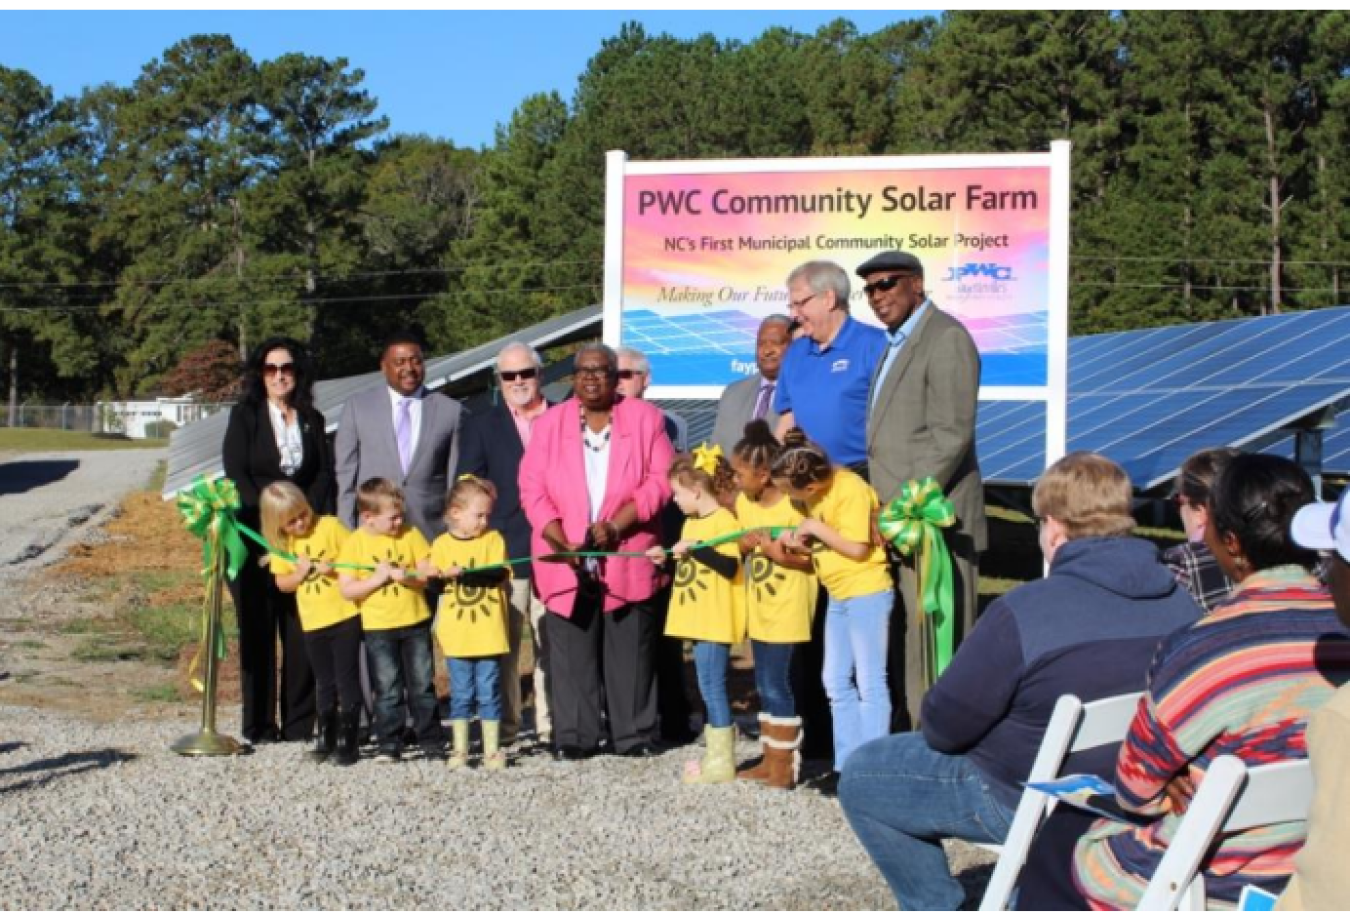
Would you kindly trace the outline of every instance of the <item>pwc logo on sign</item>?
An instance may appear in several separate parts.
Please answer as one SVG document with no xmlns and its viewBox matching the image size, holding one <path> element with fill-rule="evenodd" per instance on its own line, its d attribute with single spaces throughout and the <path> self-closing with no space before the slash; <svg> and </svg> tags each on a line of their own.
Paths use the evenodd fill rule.
<svg viewBox="0 0 1350 913">
<path fill-rule="evenodd" d="M 972 262 L 949 267 L 942 279 L 943 283 L 955 283 L 955 296 L 960 297 L 988 299 L 998 297 L 1006 298 L 1009 294 L 1009 283 L 1017 281 L 1013 267 L 995 262 Z"/>
<path fill-rule="evenodd" d="M 942 281 L 947 282 L 974 282 L 985 281 L 1000 282 L 1015 281 L 1012 267 L 997 263 L 968 263 L 948 268 L 947 272 Z"/>
</svg>

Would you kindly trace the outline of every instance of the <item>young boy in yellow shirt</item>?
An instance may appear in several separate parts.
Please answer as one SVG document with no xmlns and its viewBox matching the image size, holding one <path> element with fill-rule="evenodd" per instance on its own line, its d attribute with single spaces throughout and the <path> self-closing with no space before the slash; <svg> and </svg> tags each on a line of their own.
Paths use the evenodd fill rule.
<svg viewBox="0 0 1350 913">
<path fill-rule="evenodd" d="M 387 479 L 371 478 L 359 487 L 357 497 L 359 528 L 345 541 L 337 563 L 373 566 L 374 571 L 342 569 L 339 574 L 340 592 L 359 607 L 369 661 L 375 701 L 377 760 L 400 761 L 402 724 L 409 709 L 422 752 L 429 758 L 444 760 L 446 739 L 440 723 L 433 677 L 433 662 L 430 641 L 431 614 L 423 592 L 427 579 L 415 573 L 418 565 L 430 556 L 430 548 L 420 531 L 404 522 L 404 498 L 399 488 Z"/>
</svg>

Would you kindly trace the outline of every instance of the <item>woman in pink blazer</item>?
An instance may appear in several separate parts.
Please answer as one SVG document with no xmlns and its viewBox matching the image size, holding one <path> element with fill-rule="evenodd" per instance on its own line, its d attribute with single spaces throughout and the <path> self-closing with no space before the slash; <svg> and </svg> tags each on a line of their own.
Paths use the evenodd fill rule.
<svg viewBox="0 0 1350 913">
<path fill-rule="evenodd" d="M 531 526 L 534 584 L 551 617 L 546 618 L 555 754 L 560 759 L 576 760 L 596 754 L 601 741 L 601 677 L 613 751 L 631 757 L 650 756 L 657 723 L 653 661 L 659 630 L 652 601 L 658 585 L 657 568 L 644 557 L 550 558 L 557 551 L 641 552 L 659 543 L 659 512 L 670 497 L 667 472 L 674 455 L 658 408 L 642 401 L 616 395 L 617 358 L 610 348 L 597 344 L 581 348 L 574 359 L 573 397 L 538 417 L 520 467 L 521 503 Z"/>
</svg>

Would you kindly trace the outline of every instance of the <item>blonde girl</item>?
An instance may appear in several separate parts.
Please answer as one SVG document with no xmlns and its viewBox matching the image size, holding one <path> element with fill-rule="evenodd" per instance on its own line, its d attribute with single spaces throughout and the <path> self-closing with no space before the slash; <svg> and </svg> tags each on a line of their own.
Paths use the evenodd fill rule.
<svg viewBox="0 0 1350 913">
<path fill-rule="evenodd" d="M 771 466 L 783 448 L 765 421 L 759 420 L 746 425 L 744 438 L 735 446 L 731 462 L 740 491 L 735 508 L 740 527 L 751 530 L 740 541 L 740 549 L 749 559 L 746 590 L 748 629 L 753 651 L 756 684 L 761 704 L 759 719 L 764 756 L 755 765 L 738 773 L 738 779 L 752 780 L 774 788 L 790 788 L 795 785 L 801 741 L 801 720 L 797 715 L 790 674 L 795 645 L 810 641 L 818 591 L 810 557 L 804 552 L 791 551 L 763 527 L 795 527 L 806 518 L 789 497 L 771 483 Z"/>
<path fill-rule="evenodd" d="M 784 448 L 772 465 L 771 476 L 776 487 L 805 506 L 808 517 L 783 539 L 788 548 L 810 547 L 818 578 L 829 594 L 825 631 L 825 657 L 822 677 L 833 715 L 834 769 L 840 772 L 852 751 L 865 742 L 888 735 L 891 711 L 886 669 L 890 617 L 894 596 L 883 549 L 871 541 L 871 518 L 880 505 L 876 493 L 863 479 L 845 468 L 832 466 L 825 454 L 798 429 L 790 429 L 784 437 Z"/>
<path fill-rule="evenodd" d="M 449 762 L 451 769 L 465 768 L 469 760 L 469 725 L 476 709 L 481 723 L 484 769 L 502 770 L 508 762 L 500 746 L 501 696 L 501 657 L 509 651 L 506 614 L 509 568 L 502 566 L 507 560 L 506 543 L 500 532 L 487 528 L 497 494 L 492 482 L 468 474 L 460 476 L 448 494 L 445 515 L 448 530 L 433 542 L 429 560 L 422 570 L 447 581 L 438 608 L 435 636 L 446 659 L 451 686 L 450 712 L 453 742 Z"/>
<path fill-rule="evenodd" d="M 743 640 L 745 633 L 744 599 L 740 589 L 740 551 L 734 539 L 717 546 L 694 547 L 699 543 L 734 533 L 739 527 L 735 516 L 719 503 L 717 491 L 731 483 L 732 469 L 722 457 L 701 446 L 694 456 L 677 457 L 668 472 L 674 501 L 686 517 L 680 540 L 671 550 L 676 567 L 665 632 L 666 636 L 692 640 L 699 689 L 706 708 L 705 751 L 702 762 L 689 762 L 682 779 L 687 783 L 723 783 L 735 780 L 734 727 L 726 680 L 731 646 Z M 656 564 L 664 565 L 668 558 L 657 545 L 647 553 Z"/>
<path fill-rule="evenodd" d="M 315 677 L 318 733 L 309 757 L 318 763 L 331 758 L 342 767 L 356 763 L 358 755 L 358 729 L 363 698 L 359 678 L 359 659 L 362 631 L 358 608 L 340 594 L 333 564 L 349 534 L 340 521 L 330 516 L 317 517 L 302 490 L 290 481 L 277 481 L 264 488 L 259 500 L 263 536 L 273 549 L 295 556 L 294 561 L 273 554 L 270 564 L 279 591 L 295 594 L 304 642 Z"/>
</svg>

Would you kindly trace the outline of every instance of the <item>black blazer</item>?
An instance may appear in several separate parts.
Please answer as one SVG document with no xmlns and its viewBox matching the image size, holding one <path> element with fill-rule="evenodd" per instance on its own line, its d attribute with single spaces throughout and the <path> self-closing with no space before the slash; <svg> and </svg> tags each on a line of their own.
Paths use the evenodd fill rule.
<svg viewBox="0 0 1350 913">
<path fill-rule="evenodd" d="M 240 403 L 231 410 L 223 446 L 222 459 L 225 475 L 235 483 L 241 500 L 240 519 L 258 532 L 260 492 L 270 483 L 288 479 L 304 491 L 311 506 L 318 515 L 331 514 L 334 508 L 334 479 L 332 458 L 325 432 L 325 421 L 323 415 L 312 408 L 299 414 L 304 452 L 301 465 L 293 476 L 288 477 L 279 469 L 280 458 L 265 401 L 257 404 Z"/>
<path fill-rule="evenodd" d="M 498 494 L 490 520 L 490 527 L 503 535 L 510 559 L 529 557 L 531 528 L 521 506 L 518 477 L 524 449 L 519 433 L 507 406 L 500 402 L 490 409 L 472 414 L 462 427 L 462 439 L 455 478 L 466 472 L 493 482 Z M 523 563 L 512 567 L 513 575 L 523 578 L 530 576 L 530 564 Z"/>
</svg>

